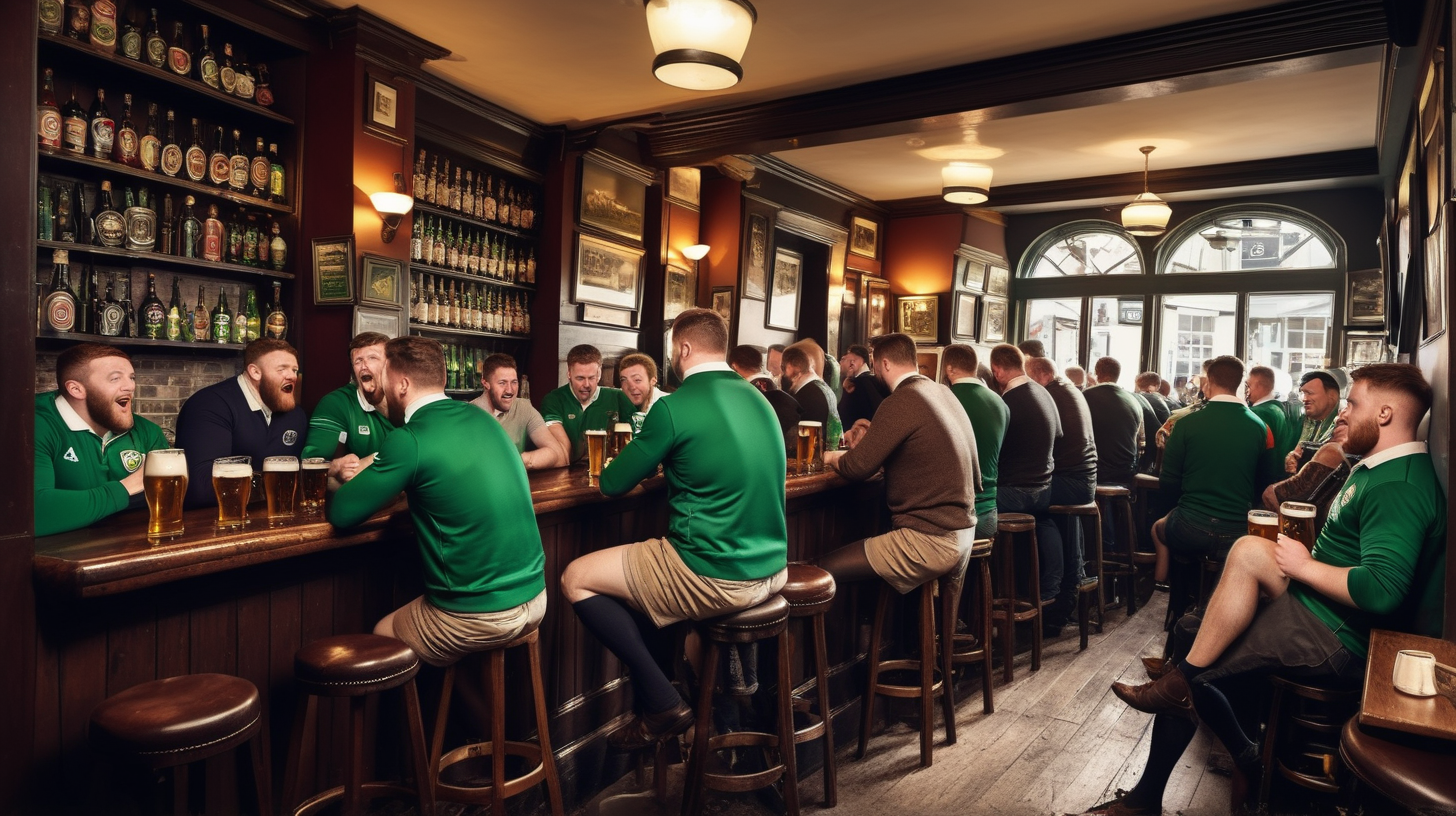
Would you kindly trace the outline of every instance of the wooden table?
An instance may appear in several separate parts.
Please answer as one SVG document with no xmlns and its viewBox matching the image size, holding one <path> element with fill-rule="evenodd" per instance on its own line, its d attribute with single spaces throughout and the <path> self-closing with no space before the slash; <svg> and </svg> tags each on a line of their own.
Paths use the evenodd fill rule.
<svg viewBox="0 0 1456 816">
<path fill-rule="evenodd" d="M 1456 740 L 1456 705 L 1439 695 L 1426 698 L 1412 696 L 1396 690 L 1393 685 L 1393 666 L 1397 652 L 1408 649 L 1432 652 L 1438 661 L 1447 665 L 1456 665 L 1456 643 L 1412 634 L 1377 629 L 1371 632 L 1362 703 L 1358 717 L 1361 725 L 1375 726 L 1442 739 Z"/>
</svg>

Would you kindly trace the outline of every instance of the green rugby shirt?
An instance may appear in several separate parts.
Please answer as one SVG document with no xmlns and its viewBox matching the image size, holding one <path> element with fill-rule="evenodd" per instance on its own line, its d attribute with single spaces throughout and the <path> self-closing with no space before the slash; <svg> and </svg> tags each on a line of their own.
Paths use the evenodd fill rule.
<svg viewBox="0 0 1456 816">
<path fill-rule="evenodd" d="M 324 395 L 311 415 L 301 458 L 319 457 L 332 459 L 342 444 L 346 453 L 364 457 L 377 452 L 382 446 L 385 437 L 394 427 L 383 413 L 365 401 L 356 383 L 351 383 Z"/>
<path fill-rule="evenodd" d="M 583 408 L 569 384 L 557 388 L 547 394 L 541 404 L 541 413 L 547 424 L 559 423 L 563 426 L 571 445 L 570 461 L 575 462 L 585 455 L 586 449 L 584 431 L 589 430 L 604 430 L 610 432 L 615 422 L 630 422 L 633 414 L 637 409 L 624 392 L 616 388 L 600 386 L 589 404 Z"/>
</svg>

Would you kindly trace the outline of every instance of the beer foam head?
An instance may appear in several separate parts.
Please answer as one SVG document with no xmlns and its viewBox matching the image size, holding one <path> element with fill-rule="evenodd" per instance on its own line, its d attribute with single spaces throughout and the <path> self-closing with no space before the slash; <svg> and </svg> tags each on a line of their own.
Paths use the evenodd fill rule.
<svg viewBox="0 0 1456 816">
<path fill-rule="evenodd" d="M 1277 522 L 1277 514 L 1273 512 L 1265 510 L 1259 510 L 1250 510 L 1247 517 L 1249 521 L 1259 523 L 1271 524 Z"/>
<path fill-rule="evenodd" d="M 153 476 L 187 476 L 187 466 L 186 459 L 181 449 L 154 450 L 146 455 L 143 474 Z"/>
<path fill-rule="evenodd" d="M 264 472 L 283 472 L 296 471 L 300 469 L 300 465 L 299 461 L 296 457 L 288 456 L 280 456 L 278 457 L 269 457 L 264 460 Z"/>
<path fill-rule="evenodd" d="M 330 465 L 330 461 L 327 459 L 314 457 L 301 460 L 301 465 L 302 469 L 316 470 L 319 469 L 327 469 Z"/>
<path fill-rule="evenodd" d="M 212 472 L 214 477 L 221 478 L 247 478 L 251 479 L 252 475 L 251 465 L 247 463 L 237 462 L 229 463 L 215 463 Z"/>
<path fill-rule="evenodd" d="M 800 421 L 798 426 L 807 428 L 814 427 L 822 427 L 823 423 L 818 421 Z"/>
<path fill-rule="evenodd" d="M 587 436 L 607 436 L 607 431 L 603 430 L 587 430 L 583 433 Z"/>
<path fill-rule="evenodd" d="M 1280 514 L 1294 518 L 1314 518 L 1318 509 L 1312 504 L 1297 502 L 1286 502 L 1280 505 Z"/>
<path fill-rule="evenodd" d="M 632 427 L 630 423 L 619 422 L 614 424 L 614 432 L 619 433 L 626 432 L 630 432 Z"/>
</svg>

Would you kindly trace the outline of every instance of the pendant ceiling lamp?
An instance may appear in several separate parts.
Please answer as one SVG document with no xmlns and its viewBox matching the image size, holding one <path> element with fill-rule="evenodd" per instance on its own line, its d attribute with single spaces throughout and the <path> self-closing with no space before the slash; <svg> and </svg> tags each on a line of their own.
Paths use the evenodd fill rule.
<svg viewBox="0 0 1456 816">
<path fill-rule="evenodd" d="M 1144 146 L 1139 149 L 1145 157 L 1144 180 L 1144 191 L 1122 209 L 1121 218 L 1123 226 L 1129 233 L 1139 236 L 1157 236 L 1164 232 L 1171 213 L 1170 205 L 1148 190 L 1148 173 L 1149 155 L 1156 146 Z"/>
<path fill-rule="evenodd" d="M 756 21 L 756 9 L 746 0 L 644 0 L 647 23 L 656 57 L 653 63 L 653 74 L 666 84 L 691 90 L 718 90 L 732 87 L 742 79 L 741 59 Z"/>
<path fill-rule="evenodd" d="M 994 169 L 987 165 L 970 162 L 953 162 L 942 168 L 942 197 L 949 203 L 961 205 L 973 205 L 987 201 Z"/>
</svg>

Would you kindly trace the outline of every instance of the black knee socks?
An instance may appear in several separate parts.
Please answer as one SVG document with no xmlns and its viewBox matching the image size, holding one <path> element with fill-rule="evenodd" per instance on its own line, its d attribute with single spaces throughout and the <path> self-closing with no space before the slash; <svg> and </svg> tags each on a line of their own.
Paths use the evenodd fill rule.
<svg viewBox="0 0 1456 816">
<path fill-rule="evenodd" d="M 1220 740 L 1233 758 L 1243 769 L 1258 760 L 1258 747 L 1245 733 L 1232 706 L 1224 692 L 1212 683 L 1195 683 L 1190 685 L 1193 704 L 1200 718 Z"/>
<path fill-rule="evenodd" d="M 668 710 L 681 703 L 681 698 L 648 649 L 642 633 L 628 608 L 615 598 L 598 595 L 573 604 L 573 608 L 585 627 L 626 664 L 631 673 L 634 692 L 643 713 L 656 713 Z"/>
<path fill-rule="evenodd" d="M 1164 791 L 1172 772 L 1196 733 L 1197 724 L 1177 715 L 1161 714 L 1155 717 L 1149 754 L 1143 774 L 1133 789 L 1126 796 L 1123 801 L 1131 807 L 1160 807 Z"/>
</svg>

